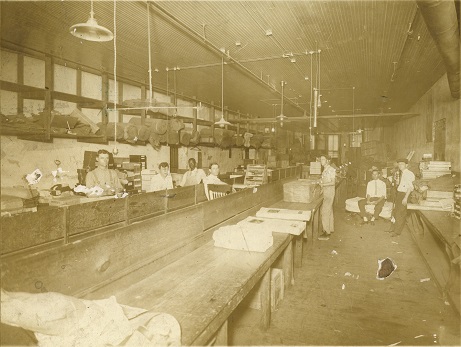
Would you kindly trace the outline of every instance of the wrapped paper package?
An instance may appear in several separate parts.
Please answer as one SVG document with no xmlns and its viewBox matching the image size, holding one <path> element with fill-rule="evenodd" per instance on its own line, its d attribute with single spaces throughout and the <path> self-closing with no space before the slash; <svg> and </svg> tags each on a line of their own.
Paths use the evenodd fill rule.
<svg viewBox="0 0 461 347">
<path fill-rule="evenodd" d="M 295 235 L 300 235 L 305 229 L 306 226 L 304 221 L 285 220 L 265 218 L 252 217 L 248 217 L 236 224 L 238 225 L 247 226 L 256 230 L 264 231 L 267 230 L 274 232 L 285 233 Z"/>
<path fill-rule="evenodd" d="M 8 292 L 1 289 L 1 323 L 23 328 L 34 332 L 39 346 L 61 347 L 122 346 L 153 346 L 180 345 L 181 334 L 179 324 L 173 316 L 167 314 L 152 312 L 142 309 L 119 305 L 113 296 L 107 299 L 99 300 L 85 300 L 52 292 L 35 294 L 18 292 Z"/>
<path fill-rule="evenodd" d="M 214 245 L 218 247 L 236 250 L 252 251 L 257 252 L 264 252 L 273 245 L 272 231 L 266 229 L 256 228 L 251 225 L 233 225 L 231 226 L 225 226 L 220 228 L 213 233 Z"/>
<path fill-rule="evenodd" d="M 287 220 L 308 221 L 311 219 L 311 210 L 293 210 L 289 209 L 269 208 L 263 207 L 256 213 L 256 217 L 267 218 L 271 218 Z"/>
</svg>

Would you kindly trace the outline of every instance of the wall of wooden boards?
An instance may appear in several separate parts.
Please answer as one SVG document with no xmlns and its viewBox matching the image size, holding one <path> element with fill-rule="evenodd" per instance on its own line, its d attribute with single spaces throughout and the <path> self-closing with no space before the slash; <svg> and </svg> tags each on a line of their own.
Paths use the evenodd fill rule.
<svg viewBox="0 0 461 347">
<path fill-rule="evenodd" d="M 417 113 L 421 115 L 404 120 L 396 122 L 393 127 L 389 129 L 385 129 L 384 139 L 391 147 L 396 154 L 396 157 L 405 157 L 412 150 L 416 151 L 411 162 L 419 162 L 424 153 L 434 153 L 434 143 L 431 135 L 433 123 L 444 118 L 446 119 L 446 137 L 445 160 L 451 162 L 453 171 L 460 172 L 460 108 L 461 100 L 452 99 L 449 88 L 446 75 L 443 75 L 432 87 L 416 104 L 412 106 L 408 112 Z"/>
</svg>

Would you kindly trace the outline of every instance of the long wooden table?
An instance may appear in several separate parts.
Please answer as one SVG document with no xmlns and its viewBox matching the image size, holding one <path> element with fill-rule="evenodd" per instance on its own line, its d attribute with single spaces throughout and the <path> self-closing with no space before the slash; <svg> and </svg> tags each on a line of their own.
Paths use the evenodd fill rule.
<svg viewBox="0 0 461 347">
<path fill-rule="evenodd" d="M 171 314 L 177 319 L 181 327 L 182 345 L 207 345 L 213 337 L 217 338 L 216 344 L 221 345 L 227 344 L 227 319 L 238 305 L 261 279 L 261 305 L 262 309 L 261 324 L 264 329 L 270 325 L 270 268 L 279 256 L 283 254 L 282 260 L 285 280 L 291 278 L 291 235 L 274 233 L 274 244 L 265 253 L 238 251 L 214 247 L 211 241 L 177 261 L 138 282 L 124 288 L 109 285 L 93 293 L 92 297 L 106 297 L 110 295 L 115 295 L 119 303 L 149 310 Z"/>
<path fill-rule="evenodd" d="M 306 228 L 304 233 L 298 236 L 294 237 L 295 248 L 294 255 L 294 267 L 302 267 L 303 247 L 303 239 L 305 239 L 313 241 L 314 235 L 318 232 L 321 227 L 320 210 L 323 201 L 323 197 L 321 197 L 309 203 L 297 203 L 293 202 L 279 201 L 271 205 L 270 207 L 275 208 L 279 208 L 297 210 L 302 210 L 311 211 L 311 219 L 308 221 L 306 221 Z"/>
</svg>

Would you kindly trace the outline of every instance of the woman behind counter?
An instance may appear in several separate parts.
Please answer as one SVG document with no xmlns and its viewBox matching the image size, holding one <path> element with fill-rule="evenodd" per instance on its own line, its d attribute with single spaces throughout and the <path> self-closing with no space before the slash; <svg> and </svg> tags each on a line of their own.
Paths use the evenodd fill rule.
<svg viewBox="0 0 461 347">
<path fill-rule="evenodd" d="M 323 203 L 321 207 L 321 217 L 323 228 L 323 233 L 317 237 L 320 240 L 329 240 L 330 235 L 334 230 L 334 224 L 333 207 L 335 192 L 335 183 L 336 171 L 330 164 L 331 157 L 327 155 L 321 155 L 320 160 L 321 164 L 324 168 L 320 182 L 323 189 Z"/>
</svg>

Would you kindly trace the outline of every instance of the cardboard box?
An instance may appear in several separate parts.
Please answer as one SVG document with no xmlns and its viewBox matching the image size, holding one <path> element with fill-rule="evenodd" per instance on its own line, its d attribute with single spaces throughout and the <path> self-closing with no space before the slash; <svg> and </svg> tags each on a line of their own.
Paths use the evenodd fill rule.
<svg viewBox="0 0 461 347">
<path fill-rule="evenodd" d="M 315 180 L 305 179 L 298 179 L 298 180 L 286 183 L 283 185 L 284 197 L 284 201 L 288 202 L 292 202 L 309 203 L 317 199 L 320 195 L 320 186 Z"/>
</svg>

